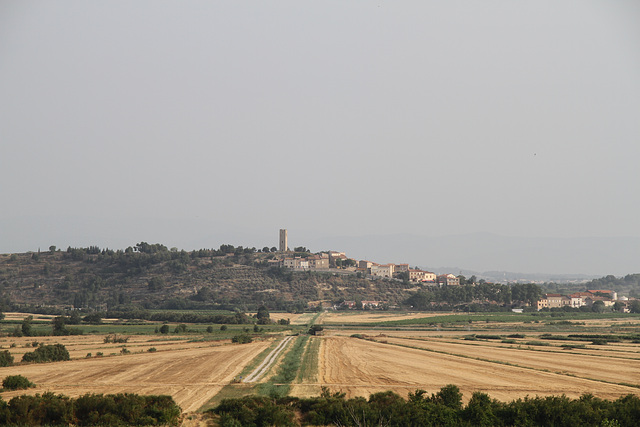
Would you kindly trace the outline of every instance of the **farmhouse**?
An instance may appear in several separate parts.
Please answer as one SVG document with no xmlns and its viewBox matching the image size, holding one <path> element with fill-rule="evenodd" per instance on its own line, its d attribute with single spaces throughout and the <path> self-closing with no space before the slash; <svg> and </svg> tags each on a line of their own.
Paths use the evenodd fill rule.
<svg viewBox="0 0 640 427">
<path fill-rule="evenodd" d="M 617 300 L 617 294 L 615 291 L 607 290 L 590 290 L 583 292 L 577 292 L 567 296 L 559 294 L 545 294 L 537 303 L 537 309 L 540 310 L 544 308 L 561 308 L 566 306 L 574 308 L 585 306 L 590 306 L 597 301 L 602 301 L 606 307 L 614 305 Z"/>
</svg>

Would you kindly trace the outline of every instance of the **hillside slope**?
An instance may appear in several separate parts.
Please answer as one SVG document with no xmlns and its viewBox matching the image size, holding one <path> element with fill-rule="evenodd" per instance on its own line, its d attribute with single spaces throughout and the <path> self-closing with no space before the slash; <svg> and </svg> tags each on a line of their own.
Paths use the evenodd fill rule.
<svg viewBox="0 0 640 427">
<path fill-rule="evenodd" d="M 125 251 L 102 250 L 96 247 L 84 248 L 70 248 L 65 251 L 0 255 L 0 291 L 5 301 L 15 304 L 41 305 L 98 309 L 102 310 L 132 305 L 148 308 L 194 308 L 224 305 L 242 308 L 263 304 L 275 309 L 304 308 L 309 301 L 336 301 L 346 299 L 382 300 L 392 304 L 408 297 L 406 289 L 410 286 L 397 281 L 363 279 L 343 272 L 294 272 L 267 266 L 267 260 L 275 255 L 234 248 L 235 252 L 223 253 L 219 250 L 181 251 L 170 251 L 161 245 L 148 245 L 136 251 L 129 248 Z"/>
</svg>

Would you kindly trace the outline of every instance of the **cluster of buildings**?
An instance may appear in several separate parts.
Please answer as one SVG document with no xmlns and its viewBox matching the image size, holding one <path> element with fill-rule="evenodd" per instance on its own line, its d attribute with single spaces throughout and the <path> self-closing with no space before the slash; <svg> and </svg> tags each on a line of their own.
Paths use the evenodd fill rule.
<svg viewBox="0 0 640 427">
<path fill-rule="evenodd" d="M 616 292 L 611 290 L 588 290 L 583 292 L 577 292 L 570 295 L 554 294 L 544 294 L 541 299 L 537 301 L 537 309 L 540 310 L 544 308 L 560 308 L 567 307 L 578 308 L 584 306 L 591 306 L 597 301 L 602 301 L 606 307 L 612 306 L 619 301 L 626 305 L 628 298 L 622 296 L 619 300 Z"/>
<path fill-rule="evenodd" d="M 280 229 L 279 236 L 279 252 L 282 256 L 272 260 L 268 261 L 271 265 L 296 270 L 324 270 L 338 268 L 361 273 L 375 277 L 390 278 L 406 278 L 412 282 L 441 286 L 451 286 L 460 285 L 459 278 L 452 274 L 435 275 L 435 273 L 418 269 L 411 269 L 408 264 L 379 264 L 374 262 L 363 260 L 357 262 L 347 257 L 344 252 L 333 251 L 323 252 L 316 254 L 302 254 L 297 256 L 289 251 L 288 244 L 288 235 L 286 229 Z"/>
</svg>

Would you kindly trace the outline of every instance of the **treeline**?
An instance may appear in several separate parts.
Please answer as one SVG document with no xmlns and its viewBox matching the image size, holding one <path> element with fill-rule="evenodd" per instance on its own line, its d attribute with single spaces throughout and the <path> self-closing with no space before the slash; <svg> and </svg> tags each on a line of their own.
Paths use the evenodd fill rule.
<svg viewBox="0 0 640 427">
<path fill-rule="evenodd" d="M 117 394 L 113 395 L 87 394 L 75 399 L 45 391 L 42 395 L 30 396 L 26 395 L 14 397 L 8 402 L 0 399 L 0 424 L 7 426 L 67 426 L 71 425 L 84 426 L 106 425 L 113 426 L 146 425 L 178 425 L 181 409 L 170 396 L 143 396 L 132 394 Z"/>
<path fill-rule="evenodd" d="M 361 397 L 346 399 L 343 393 L 330 394 L 326 388 L 320 397 L 302 399 L 293 397 L 275 398 L 256 396 L 225 400 L 211 412 L 218 415 L 220 426 L 270 426 L 331 425 L 350 426 L 373 425 L 400 426 L 571 426 L 636 426 L 640 417 L 640 398 L 631 394 L 612 401 L 600 399 L 588 394 L 576 399 L 571 399 L 565 396 L 553 396 L 518 399 L 510 402 L 500 402 L 481 392 L 474 392 L 467 406 L 462 404 L 462 395 L 456 385 L 448 385 L 429 397 L 423 389 L 410 394 L 407 400 L 390 391 L 373 394 L 368 400 Z"/>
<path fill-rule="evenodd" d="M 493 311 L 496 304 L 509 309 L 513 306 L 523 306 L 527 304 L 534 306 L 542 294 L 542 289 L 536 284 L 519 284 L 509 285 L 490 283 L 479 283 L 474 285 L 468 284 L 457 286 L 445 286 L 441 288 L 436 286 L 430 286 L 423 290 L 418 291 L 404 301 L 404 305 L 420 310 L 435 310 L 439 309 L 450 310 L 464 304 L 469 311 L 481 311 L 488 306 L 493 306 Z"/>
<path fill-rule="evenodd" d="M 218 314 L 214 315 L 190 313 L 173 312 L 169 311 L 163 312 L 155 312 L 144 310 L 138 310 L 118 311 L 115 310 L 106 312 L 106 317 L 131 320 L 143 320 L 182 323 L 202 323 L 225 324 L 247 324 L 254 323 L 254 319 L 251 318 L 244 313 L 239 312 L 232 314 Z"/>
</svg>

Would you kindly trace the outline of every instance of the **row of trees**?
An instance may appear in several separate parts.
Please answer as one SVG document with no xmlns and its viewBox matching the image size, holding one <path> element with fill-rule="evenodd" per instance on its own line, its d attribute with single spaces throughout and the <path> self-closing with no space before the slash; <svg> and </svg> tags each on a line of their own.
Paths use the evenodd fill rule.
<svg viewBox="0 0 640 427">
<path fill-rule="evenodd" d="M 330 394 L 326 388 L 320 397 L 304 399 L 286 397 L 277 399 L 255 396 L 224 400 L 213 412 L 220 416 L 220 426 L 262 426 L 331 425 L 350 426 L 373 425 L 398 426 L 565 426 L 636 426 L 640 416 L 640 398 L 631 394 L 613 401 L 600 399 L 587 394 L 577 399 L 571 399 L 565 396 L 554 396 L 519 399 L 509 402 L 500 402 L 481 392 L 475 392 L 466 406 L 462 404 L 462 395 L 456 385 L 447 385 L 435 394 L 429 396 L 423 389 L 409 394 L 407 401 L 391 391 L 372 394 L 368 400 L 360 397 L 348 399 L 341 393 Z"/>
</svg>

